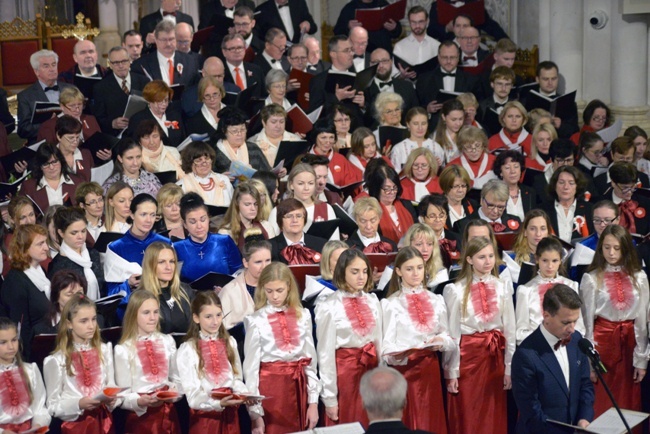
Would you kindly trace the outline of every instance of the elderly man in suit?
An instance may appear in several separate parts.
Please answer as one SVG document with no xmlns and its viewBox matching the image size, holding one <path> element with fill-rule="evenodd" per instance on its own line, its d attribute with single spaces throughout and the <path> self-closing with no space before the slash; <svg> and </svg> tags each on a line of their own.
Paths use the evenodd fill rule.
<svg viewBox="0 0 650 434">
<path fill-rule="evenodd" d="M 548 419 L 586 428 L 593 418 L 594 389 L 590 379 L 590 371 L 588 357 L 579 351 L 578 343 L 582 337 L 579 331 L 575 331 L 575 324 L 579 318 L 582 302 L 578 294 L 571 288 L 563 284 L 557 284 L 546 292 L 543 301 L 543 320 L 541 325 L 528 337 L 522 343 L 515 352 L 512 363 L 512 387 L 519 414 L 516 430 L 517 434 L 551 434 L 570 433 L 574 431 L 552 423 Z"/>
<path fill-rule="evenodd" d="M 169 20 L 174 25 L 181 22 L 187 23 L 194 28 L 193 18 L 189 15 L 185 14 L 179 10 L 181 5 L 181 0 L 161 0 L 161 6 L 159 10 L 143 17 L 140 21 L 140 25 L 139 29 L 142 38 L 145 43 L 144 52 L 153 52 L 156 43 L 154 32 L 158 24 L 164 19 Z"/>
<path fill-rule="evenodd" d="M 18 134 L 22 139 L 27 139 L 29 143 L 33 143 L 36 139 L 41 123 L 31 123 L 32 115 L 36 102 L 49 102 L 58 104 L 59 100 L 59 92 L 63 87 L 68 86 L 64 83 L 58 83 L 57 79 L 58 73 L 58 56 L 55 52 L 48 50 L 41 50 L 32 54 L 30 58 L 30 62 L 38 81 L 18 94 Z"/>
<path fill-rule="evenodd" d="M 238 33 L 226 35 L 222 42 L 222 49 L 225 60 L 224 83 L 228 82 L 234 84 L 242 91 L 250 86 L 254 87 L 252 96 L 258 98 L 266 95 L 264 84 L 264 76 L 261 69 L 255 64 L 244 62 L 245 52 L 245 39 Z"/>
<path fill-rule="evenodd" d="M 317 75 L 327 70 L 331 67 L 331 64 L 322 60 L 322 54 L 320 42 L 317 38 L 310 36 L 304 39 L 303 43 L 307 47 L 308 51 L 308 55 L 307 72 L 312 74 Z"/>
<path fill-rule="evenodd" d="M 148 81 L 142 74 L 131 74 L 130 69 L 131 62 L 127 49 L 121 46 L 117 46 L 109 49 L 108 58 L 112 72 L 95 85 L 94 90 L 95 100 L 93 108 L 93 112 L 104 133 L 117 136 L 121 130 L 128 127 L 129 119 L 123 116 L 130 95 L 141 95 L 142 90 Z"/>
<path fill-rule="evenodd" d="M 426 434 L 426 431 L 418 430 L 409 430 L 402 422 L 402 414 L 406 403 L 407 391 L 407 382 L 400 372 L 393 368 L 381 366 L 365 373 L 362 377 L 359 386 L 363 404 L 370 422 L 365 434 L 409 434 Z"/>
<path fill-rule="evenodd" d="M 175 26 L 170 20 L 161 20 L 154 30 L 156 45 L 156 51 L 143 56 L 133 63 L 132 72 L 145 75 L 150 80 L 162 80 L 169 85 L 181 84 L 187 87 L 197 82 L 199 78 L 199 71 L 202 66 L 202 60 L 197 56 L 193 56 L 176 50 L 176 43 Z"/>
</svg>

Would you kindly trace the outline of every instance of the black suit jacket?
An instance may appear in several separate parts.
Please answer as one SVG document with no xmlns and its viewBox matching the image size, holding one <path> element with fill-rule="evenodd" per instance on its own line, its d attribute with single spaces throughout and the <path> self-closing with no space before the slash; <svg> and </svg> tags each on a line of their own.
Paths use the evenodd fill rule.
<svg viewBox="0 0 650 434">
<path fill-rule="evenodd" d="M 427 72 L 418 77 L 416 87 L 416 91 L 420 101 L 420 105 L 425 108 L 430 102 L 435 100 L 440 89 L 443 89 L 443 79 L 444 77 L 441 68 L 437 67 L 432 71 Z M 474 77 L 458 69 L 457 68 L 456 73 L 454 91 L 457 92 L 472 92 L 475 86 L 476 80 Z"/>
<path fill-rule="evenodd" d="M 268 30 L 272 28 L 277 28 L 283 30 L 288 37 L 287 30 L 280 16 L 279 11 L 273 0 L 267 0 L 259 5 L 255 10 L 255 14 L 256 24 L 255 29 L 259 37 L 263 40 Z M 306 21 L 311 25 L 308 34 L 313 34 L 317 32 L 318 28 L 310 12 L 305 0 L 289 0 L 288 3 L 294 35 L 290 42 L 297 43 L 301 41 L 300 23 Z"/>
<path fill-rule="evenodd" d="M 371 423 L 366 431 L 366 434 L 432 434 L 427 431 L 417 430 L 410 430 L 404 425 L 402 421 L 378 421 Z"/>
<path fill-rule="evenodd" d="M 571 116 L 567 117 L 566 119 L 562 119 L 561 125 L 557 130 L 558 136 L 561 138 L 569 138 L 575 133 L 579 131 L 578 122 L 578 116 L 577 105 L 574 103 Z M 522 103 L 529 112 L 533 109 L 536 108 L 531 101 L 526 98 L 527 92 L 524 94 L 520 94 L 519 98 Z M 534 90 L 539 91 L 539 85 L 534 85 L 527 90 Z M 562 95 L 559 92 L 558 95 Z"/>
<path fill-rule="evenodd" d="M 308 65 L 307 68 L 307 72 L 308 72 L 314 75 L 317 75 L 330 69 L 331 67 L 331 63 L 323 61 L 324 60 L 319 60 L 317 64 L 315 65 Z"/>
<path fill-rule="evenodd" d="M 261 69 L 256 64 L 244 62 L 242 64 L 246 77 L 246 83 L 247 87 L 254 86 L 253 97 L 258 98 L 265 97 L 267 94 L 264 83 L 264 76 Z M 225 73 L 224 82 L 235 84 L 235 80 L 231 73 L 227 64 L 225 64 Z"/>
<path fill-rule="evenodd" d="M 286 240 L 283 234 L 281 234 L 267 241 L 271 243 L 272 260 L 281 262 L 287 264 L 286 259 L 280 254 L 283 249 L 287 246 Z M 322 250 L 327 240 L 317 237 L 315 237 L 305 233 L 304 238 L 305 246 L 309 248 L 318 252 L 322 252 Z"/>
<path fill-rule="evenodd" d="M 403 118 L 410 108 L 415 107 L 419 105 L 418 99 L 414 89 L 413 84 L 409 81 L 397 78 L 392 79 L 394 92 L 400 95 L 404 101 L 404 104 L 402 110 Z M 367 125 L 372 116 L 372 120 L 371 124 L 378 125 L 375 117 L 376 113 L 374 105 L 376 99 L 380 92 L 380 89 L 375 80 L 373 80 L 370 86 L 364 91 L 367 110 L 366 111 L 366 121 Z"/>
<path fill-rule="evenodd" d="M 361 0 L 350 0 L 342 9 L 338 19 L 334 28 L 334 35 L 349 35 L 349 21 L 354 20 L 357 9 L 369 9 L 373 8 L 384 7 L 390 4 L 385 0 L 371 0 L 368 4 Z M 398 20 L 395 30 L 389 31 L 383 28 L 381 30 L 368 32 L 369 36 L 368 46 L 367 50 L 370 52 L 377 48 L 383 48 L 392 54 L 392 39 L 398 38 L 402 32 L 402 27 Z"/>
<path fill-rule="evenodd" d="M 533 209 L 537 207 L 537 195 L 534 188 L 530 187 L 526 185 L 521 184 L 519 185 L 520 191 L 520 199 L 523 204 L 524 214 Z"/>
<path fill-rule="evenodd" d="M 475 55 L 477 58 L 478 65 L 479 64 L 484 60 L 487 58 L 490 53 L 487 51 L 480 48 L 479 48 L 476 53 Z M 465 57 L 465 54 L 461 52 L 461 57 L 460 55 L 459 65 L 462 65 L 463 61 L 463 57 Z"/>
<path fill-rule="evenodd" d="M 263 152 L 255 143 L 247 141 L 246 143 L 249 159 L 249 164 L 253 169 L 258 170 L 270 171 L 271 168 Z M 216 154 L 216 158 L 213 164 L 213 170 L 218 173 L 223 173 L 229 170 L 231 164 L 231 160 L 216 146 L 212 146 Z"/>
<path fill-rule="evenodd" d="M 216 134 L 216 130 L 212 126 L 205 118 L 202 112 L 199 111 L 185 121 L 185 126 L 187 134 L 204 134 L 206 133 L 212 136 Z"/>
<path fill-rule="evenodd" d="M 463 209 L 466 216 L 473 214 L 479 208 L 479 204 L 474 200 L 466 197 L 462 202 Z M 452 230 L 452 225 L 451 223 L 449 209 L 447 209 L 447 219 L 445 223 L 445 231 Z M 462 237 L 462 233 L 458 233 L 461 235 Z"/>
<path fill-rule="evenodd" d="M 146 38 L 149 33 L 153 33 L 157 24 L 163 19 L 163 14 L 158 10 L 141 18 L 139 29 L 142 39 L 143 43 L 144 41 L 143 54 L 155 51 L 155 44 L 149 45 L 146 44 Z M 179 11 L 176 14 L 176 23 L 184 22 L 190 24 L 195 29 L 193 18 L 189 15 Z"/>
<path fill-rule="evenodd" d="M 573 217 L 582 216 L 585 218 L 589 232 L 589 234 L 594 234 L 594 229 L 592 219 L 592 204 L 581 199 L 578 199 L 576 205 L 576 209 Z M 545 210 L 549 216 L 554 233 L 559 234 L 557 213 L 555 209 L 555 201 L 553 200 L 545 203 L 540 207 Z M 572 230 L 572 240 L 585 237 L 579 230 Z"/>
<path fill-rule="evenodd" d="M 95 85 L 93 92 L 95 98 L 93 108 L 93 112 L 101 128 L 102 132 L 117 136 L 121 130 L 112 128 L 112 122 L 115 118 L 122 117 L 127 104 L 129 95 L 126 95 L 122 90 L 121 86 L 115 78 L 114 73 L 110 73 Z M 148 83 L 148 79 L 144 76 L 139 74 L 130 74 L 130 95 L 141 95 L 143 87 Z"/>
<path fill-rule="evenodd" d="M 638 203 L 639 208 L 642 208 L 646 211 L 644 217 L 637 217 L 635 213 L 634 221 L 635 220 L 636 233 L 642 235 L 646 235 L 650 230 L 650 226 L 648 223 L 648 214 L 650 211 L 650 199 L 647 198 L 637 193 L 633 193 L 632 199 Z M 613 200 L 613 190 L 609 189 L 605 194 L 595 200 L 594 204 L 601 200 Z"/>
<path fill-rule="evenodd" d="M 350 235 L 346 242 L 350 247 L 355 248 L 363 252 L 364 247 L 365 247 L 358 234 L 358 231 L 356 231 Z M 395 242 L 385 237 L 380 235 L 380 240 L 390 244 L 393 252 L 397 252 L 398 248 Z"/>
<path fill-rule="evenodd" d="M 211 26 L 214 15 L 220 15 L 225 16 L 225 9 L 222 4 L 220 0 L 211 0 L 204 2 L 202 2 L 198 30 Z M 255 5 L 252 1 L 248 0 L 238 0 L 235 6 L 235 10 L 236 9 L 241 6 L 248 6 L 251 10 L 255 10 Z"/>
<path fill-rule="evenodd" d="M 252 63 L 258 66 L 262 72 L 263 78 L 272 70 L 272 66 L 265 58 L 260 51 L 255 57 Z M 280 61 L 282 69 L 285 73 L 289 73 L 291 66 L 286 57 L 282 57 Z"/>
<path fill-rule="evenodd" d="M 480 101 L 477 116 L 477 120 L 486 131 L 488 138 L 495 134 L 499 133 L 502 127 L 499 122 L 499 115 L 493 111 L 497 108 L 493 97 L 491 96 Z M 508 101 L 510 101 L 509 97 Z"/>
<path fill-rule="evenodd" d="M 177 121 L 179 124 L 179 129 L 168 128 L 168 134 L 163 133 L 161 137 L 164 145 L 167 146 L 178 147 L 182 141 L 186 138 L 185 128 L 181 113 L 170 106 L 166 111 L 165 115 L 168 121 Z M 156 120 L 148 107 L 132 116 L 129 122 L 129 126 L 123 136 L 133 138 L 138 125 L 141 121 L 148 120 Z"/>
<path fill-rule="evenodd" d="M 339 101 L 333 93 L 328 93 L 325 89 L 329 70 L 314 77 L 310 83 L 310 101 L 309 112 L 313 111 L 321 106 L 323 106 L 321 117 L 331 114 L 331 110 L 334 105 L 339 104 L 346 106 L 352 113 L 352 125 L 351 132 L 355 127 L 357 125 L 363 125 L 363 113 L 360 106 L 349 99 Z M 366 107 L 368 106 L 366 102 Z"/>
<path fill-rule="evenodd" d="M 174 71 L 173 84 L 182 84 L 186 87 L 190 86 L 198 82 L 200 78 L 199 72 L 202 67 L 202 57 L 197 55 L 193 56 L 176 50 L 174 57 Z M 154 80 L 162 80 L 162 76 L 156 51 L 154 51 L 136 60 L 132 65 L 131 72 L 136 74 L 140 74 L 144 76 L 148 79 L 147 74 Z M 180 70 L 179 64 L 182 64 L 182 73 L 178 71 Z"/>
<path fill-rule="evenodd" d="M 547 418 L 574 425 L 581 419 L 591 421 L 594 416 L 594 389 L 589 377 L 590 370 L 588 357 L 579 351 L 578 342 L 582 337 L 579 332 L 574 332 L 566 348 L 569 364 L 569 388 L 553 350 L 538 327 L 530 336 L 525 339 L 515 352 L 512 363 L 512 390 L 519 413 L 516 429 L 516 434 L 557 434 L 574 432 L 546 422 Z"/>
<path fill-rule="evenodd" d="M 5 89 L 0 88 L 0 123 L 4 124 L 6 131 L 7 135 L 14 131 L 15 127 L 15 120 L 9 111 L 8 103 L 7 98 L 7 93 Z"/>
<path fill-rule="evenodd" d="M 608 173 L 603 173 L 594 178 L 594 184 L 595 188 L 598 193 L 595 195 L 604 195 L 610 190 L 611 186 L 611 181 L 608 181 Z M 638 180 L 641 184 L 642 188 L 650 188 L 650 178 L 645 173 L 638 171 Z"/>
<path fill-rule="evenodd" d="M 32 114 L 36 102 L 49 102 L 49 101 L 39 81 L 36 82 L 22 91 L 17 95 L 18 107 L 17 113 L 18 121 L 18 128 L 17 132 L 20 137 L 28 140 L 30 144 L 35 142 L 41 123 L 31 123 Z M 63 82 L 57 82 L 60 91 L 70 85 Z"/>
</svg>

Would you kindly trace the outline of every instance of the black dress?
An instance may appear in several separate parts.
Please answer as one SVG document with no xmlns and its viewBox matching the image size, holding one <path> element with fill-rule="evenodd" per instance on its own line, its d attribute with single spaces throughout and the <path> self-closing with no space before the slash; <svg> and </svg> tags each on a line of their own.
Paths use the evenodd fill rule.
<svg viewBox="0 0 650 434">
<path fill-rule="evenodd" d="M 189 302 L 181 298 L 179 303 L 174 302 L 171 308 L 168 303 L 171 299 L 171 294 L 170 287 L 161 288 L 161 295 L 159 296 L 160 308 L 160 322 L 161 332 L 165 334 L 176 333 L 186 333 L 192 319 L 191 308 L 190 304 L 194 296 L 194 290 L 187 284 L 181 283 L 181 290 L 188 298 Z"/>
</svg>

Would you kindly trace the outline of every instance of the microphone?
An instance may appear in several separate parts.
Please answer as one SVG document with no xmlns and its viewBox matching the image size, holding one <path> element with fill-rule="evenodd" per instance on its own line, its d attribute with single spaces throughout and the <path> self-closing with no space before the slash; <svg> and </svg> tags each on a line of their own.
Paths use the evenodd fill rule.
<svg viewBox="0 0 650 434">
<path fill-rule="evenodd" d="M 594 366 L 595 369 L 600 369 L 604 373 L 608 373 L 600 358 L 600 356 L 593 346 L 593 345 L 587 338 L 583 338 L 578 342 L 578 346 L 582 353 L 588 356 Z"/>
</svg>

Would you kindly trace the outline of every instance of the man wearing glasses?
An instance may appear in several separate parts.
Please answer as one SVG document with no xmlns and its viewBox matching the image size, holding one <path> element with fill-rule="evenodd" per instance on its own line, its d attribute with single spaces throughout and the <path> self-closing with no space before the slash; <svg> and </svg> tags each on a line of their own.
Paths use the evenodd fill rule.
<svg viewBox="0 0 650 434">
<path fill-rule="evenodd" d="M 221 45 L 222 50 L 225 60 L 224 83 L 227 82 L 236 85 L 240 91 L 254 86 L 253 97 L 259 97 L 266 96 L 266 92 L 263 87 L 264 77 L 260 68 L 255 64 L 244 62 L 245 52 L 245 42 L 243 37 L 238 33 L 225 35 Z"/>
<path fill-rule="evenodd" d="M 462 30 L 458 39 L 461 50 L 461 65 L 464 67 L 477 67 L 489 54 L 486 50 L 480 49 L 479 45 L 480 41 L 479 31 L 474 27 L 467 27 Z"/>
<path fill-rule="evenodd" d="M 634 155 L 636 148 L 631 138 L 623 136 L 616 139 L 611 143 L 611 154 L 612 164 L 617 163 L 634 163 Z M 602 195 L 606 194 L 612 186 L 610 171 L 612 166 L 611 164 L 609 171 L 595 177 L 594 182 L 597 191 Z M 647 174 L 638 171 L 636 182 L 640 188 L 650 188 L 650 181 Z"/>
<path fill-rule="evenodd" d="M 264 77 L 273 69 L 282 70 L 288 73 L 291 67 L 288 61 L 284 56 L 287 49 L 287 37 L 283 31 L 277 28 L 271 28 L 266 32 L 264 49 L 260 54 L 256 55 L 252 63 L 258 66 L 261 70 Z"/>
<path fill-rule="evenodd" d="M 94 88 L 95 102 L 93 108 L 93 112 L 101 128 L 102 132 L 116 136 L 129 125 L 128 118 L 122 117 L 130 95 L 140 95 L 147 82 L 146 76 L 130 73 L 131 62 L 127 49 L 118 45 L 109 50 L 108 59 L 112 74 L 107 74 Z"/>
<path fill-rule="evenodd" d="M 429 16 L 426 9 L 421 6 L 414 6 L 408 12 L 408 21 L 412 32 L 406 37 L 395 44 L 394 51 L 395 55 L 412 65 L 419 65 L 428 61 L 437 55 L 440 42 L 425 33 L 429 23 Z M 414 81 L 417 77 L 416 71 L 408 71 L 400 65 L 399 67 L 401 75 Z"/>
<path fill-rule="evenodd" d="M 484 186 L 481 192 L 481 197 L 480 206 L 478 210 L 466 217 L 458 221 L 454 225 L 454 232 L 461 234 L 464 233 L 465 228 L 470 220 L 479 219 L 486 221 L 491 225 L 495 233 L 508 232 L 515 232 L 520 229 L 521 220 L 516 216 L 505 213 L 507 203 L 509 196 L 509 190 L 507 185 L 504 181 L 498 180 L 490 180 Z"/>
</svg>

